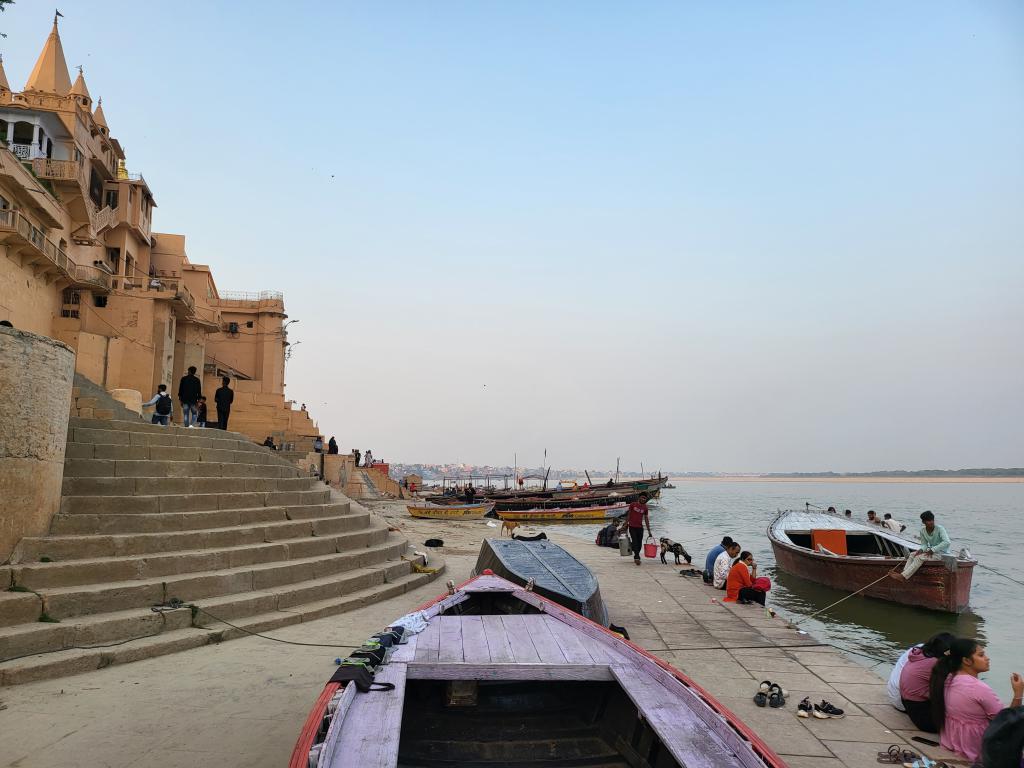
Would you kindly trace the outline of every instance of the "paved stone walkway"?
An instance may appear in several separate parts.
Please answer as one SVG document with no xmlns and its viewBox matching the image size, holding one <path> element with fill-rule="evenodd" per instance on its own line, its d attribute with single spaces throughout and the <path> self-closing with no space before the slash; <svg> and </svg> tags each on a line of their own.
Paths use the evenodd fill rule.
<svg viewBox="0 0 1024 768">
<path fill-rule="evenodd" d="M 339 643 L 339 648 L 298 647 L 251 637 L 66 678 L 0 689 L 0 755 L 0 766 L 23 768 L 191 768 L 196 765 L 276 768 L 285 765 L 301 724 L 323 684 L 334 669 L 333 660 L 393 619 L 443 591 L 443 581 L 436 581 L 412 592 L 350 613 L 276 630 L 272 636 L 304 642 Z M 884 683 L 878 676 L 833 649 L 789 627 L 783 618 L 770 619 L 756 606 L 726 606 L 711 600 L 722 595 L 652 559 L 639 568 L 615 552 L 563 536 L 557 539 L 596 571 L 614 623 L 626 626 L 634 640 L 680 668 L 750 724 L 793 767 L 875 768 L 875 753 L 896 742 L 946 759 L 952 755 L 908 741 L 915 733 L 906 717 L 886 704 Z M 797 702 L 804 696 L 828 699 L 849 713 L 843 720 L 802 720 L 794 716 Z M 766 679 L 781 683 L 790 693 L 785 709 L 759 708 L 751 702 L 759 681 Z M 447 579 L 465 580 L 476 560 L 465 548 L 448 556 Z M 494 535 L 494 530 L 481 527 L 481 535 Z"/>
</svg>

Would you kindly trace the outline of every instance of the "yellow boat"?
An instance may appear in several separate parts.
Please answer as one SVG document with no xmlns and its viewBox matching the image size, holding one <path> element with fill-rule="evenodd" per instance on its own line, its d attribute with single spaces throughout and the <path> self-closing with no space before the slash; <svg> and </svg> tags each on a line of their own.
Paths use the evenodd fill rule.
<svg viewBox="0 0 1024 768">
<path fill-rule="evenodd" d="M 411 517 L 425 519 L 468 519 L 480 519 L 486 516 L 494 507 L 494 503 L 482 503 L 484 504 L 440 505 L 429 504 L 425 505 L 406 505 Z"/>
<path fill-rule="evenodd" d="M 628 504 L 621 504 L 573 508 L 539 508 L 524 510 L 497 511 L 498 517 L 503 520 L 524 522 L 564 520 L 568 521 L 583 520 L 599 520 L 612 519 L 625 514 L 628 510 Z"/>
</svg>

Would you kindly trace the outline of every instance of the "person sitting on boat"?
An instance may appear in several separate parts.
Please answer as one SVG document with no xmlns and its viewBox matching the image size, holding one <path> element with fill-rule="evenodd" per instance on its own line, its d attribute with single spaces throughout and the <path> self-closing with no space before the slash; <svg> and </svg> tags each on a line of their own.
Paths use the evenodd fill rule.
<svg viewBox="0 0 1024 768">
<path fill-rule="evenodd" d="M 957 638 L 950 645 L 949 649 L 932 670 L 929 687 L 932 707 L 933 722 L 939 726 L 940 743 L 943 748 L 959 753 L 973 763 L 980 755 L 984 733 L 990 722 L 1004 707 L 991 687 L 979 679 L 978 675 L 990 670 L 990 661 L 983 646 L 975 639 Z M 1013 697 L 1007 707 L 1016 708 L 1021 706 L 1024 693 L 1024 677 L 1015 672 L 1009 676 Z"/>
<path fill-rule="evenodd" d="M 918 729 L 925 732 L 938 733 L 939 729 L 932 719 L 930 695 L 930 679 L 933 668 L 948 651 L 955 636 L 945 631 L 935 635 L 925 643 L 909 649 L 906 655 L 906 662 L 901 668 L 898 678 L 898 691 L 902 707 Z"/>
<path fill-rule="evenodd" d="M 649 536 L 653 537 L 651 530 L 647 503 L 648 493 L 641 492 L 637 501 L 629 503 L 627 514 L 627 524 L 630 540 L 630 547 L 633 553 L 635 565 L 639 566 L 641 563 L 640 554 L 643 537 L 644 525 Z"/>
<path fill-rule="evenodd" d="M 911 553 L 901 574 L 892 574 L 896 579 L 906 580 L 911 578 L 926 560 L 937 560 L 944 554 L 948 552 L 951 542 L 944 527 L 935 523 L 935 515 L 930 511 L 926 511 L 919 516 L 924 525 L 919 534 L 919 538 L 922 548 Z"/>
<path fill-rule="evenodd" d="M 737 542 L 732 542 L 716 559 L 713 570 L 713 586 L 717 589 L 726 589 L 726 582 L 731 569 L 733 565 L 739 557 L 741 553 L 741 545 Z"/>
<path fill-rule="evenodd" d="M 470 504 L 474 503 L 476 491 L 471 482 L 465 488 L 465 494 L 466 502 Z"/>
<path fill-rule="evenodd" d="M 731 536 L 724 536 L 721 543 L 712 548 L 706 557 L 703 575 L 704 584 L 713 584 L 714 571 L 715 563 L 719 555 L 725 552 L 727 547 L 733 543 Z"/>
<path fill-rule="evenodd" d="M 750 602 L 756 602 L 761 605 L 765 606 L 766 592 L 754 588 L 754 581 L 757 577 L 757 567 L 753 555 L 748 551 L 744 551 L 739 555 L 739 559 L 730 569 L 726 584 L 726 596 L 722 602 L 738 602 L 742 604 Z"/>
<path fill-rule="evenodd" d="M 884 518 L 882 522 L 882 526 L 894 532 L 899 533 L 906 529 L 905 525 L 893 519 L 891 513 L 885 513 Z"/>
<path fill-rule="evenodd" d="M 614 486 L 614 480 L 610 477 L 608 481 L 605 486 L 610 488 Z"/>
</svg>

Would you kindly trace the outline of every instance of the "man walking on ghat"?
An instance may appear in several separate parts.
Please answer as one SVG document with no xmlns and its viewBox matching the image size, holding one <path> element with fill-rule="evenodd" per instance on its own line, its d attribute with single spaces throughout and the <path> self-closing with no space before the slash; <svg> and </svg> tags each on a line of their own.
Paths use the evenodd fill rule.
<svg viewBox="0 0 1024 768">
<path fill-rule="evenodd" d="M 648 498 L 648 493 L 641 493 L 638 500 L 631 503 L 628 508 L 627 524 L 630 541 L 630 547 L 633 553 L 635 565 L 639 566 L 641 562 L 640 554 L 643 537 L 643 531 L 645 526 L 649 536 L 653 536 L 650 526 L 647 502 Z"/>
<path fill-rule="evenodd" d="M 901 574 L 892 574 L 898 580 L 906 580 L 911 578 L 926 560 L 936 560 L 941 559 L 941 555 L 947 553 L 951 544 L 948 534 L 943 526 L 935 523 L 935 515 L 930 511 L 926 511 L 919 516 L 924 525 L 918 536 L 922 548 L 911 553 L 908 558 L 907 563 Z"/>
<path fill-rule="evenodd" d="M 200 379 L 196 376 L 197 368 L 191 365 L 187 370 L 187 374 L 180 379 L 178 391 L 178 398 L 182 407 L 183 423 L 184 428 L 194 426 L 198 419 L 198 403 L 202 393 L 202 387 Z"/>
<path fill-rule="evenodd" d="M 227 430 L 228 422 L 231 406 L 233 402 L 233 392 L 229 387 L 230 379 L 225 375 L 222 379 L 222 387 L 218 388 L 215 393 L 215 400 L 219 426 L 220 430 Z"/>
</svg>

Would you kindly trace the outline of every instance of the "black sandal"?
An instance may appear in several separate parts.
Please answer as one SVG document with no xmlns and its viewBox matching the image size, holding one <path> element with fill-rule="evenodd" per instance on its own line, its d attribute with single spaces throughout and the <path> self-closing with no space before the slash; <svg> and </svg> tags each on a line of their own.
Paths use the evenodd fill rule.
<svg viewBox="0 0 1024 768">
<path fill-rule="evenodd" d="M 891 745 L 886 752 L 878 752 L 877 762 L 884 764 L 902 765 L 905 763 L 911 763 L 915 760 L 919 760 L 921 756 L 911 751 L 904 749 L 898 745 Z"/>
<path fill-rule="evenodd" d="M 768 697 L 768 704 L 773 708 L 782 708 L 785 704 L 785 698 L 783 694 L 783 689 L 778 684 L 772 684 Z"/>
</svg>

